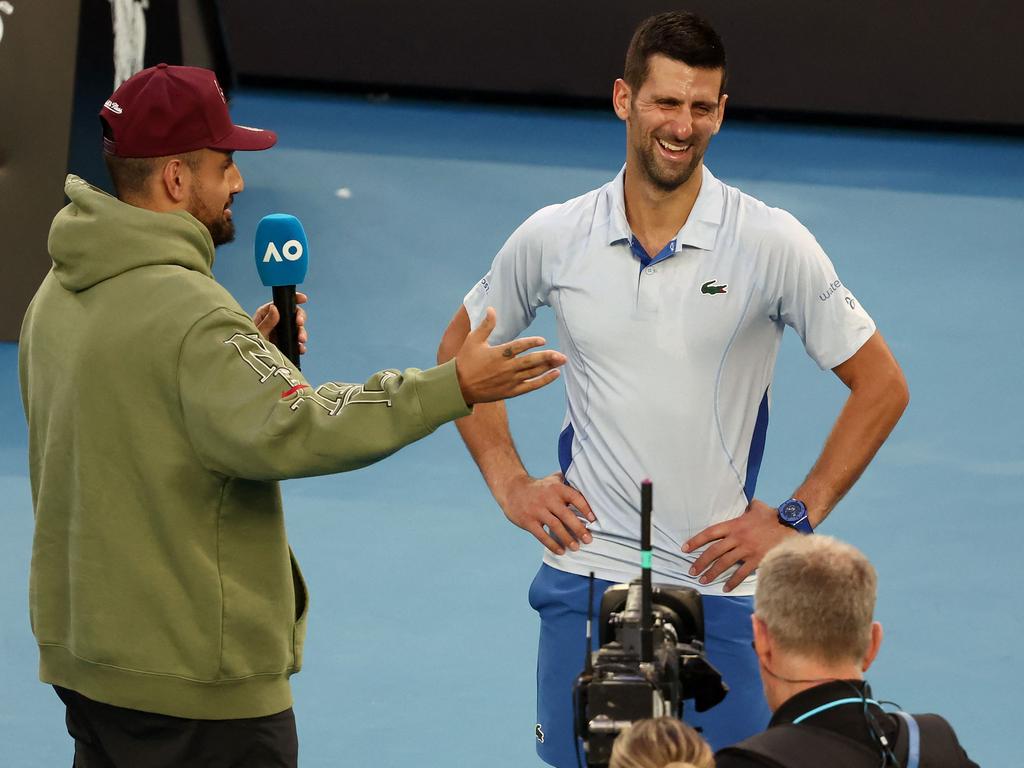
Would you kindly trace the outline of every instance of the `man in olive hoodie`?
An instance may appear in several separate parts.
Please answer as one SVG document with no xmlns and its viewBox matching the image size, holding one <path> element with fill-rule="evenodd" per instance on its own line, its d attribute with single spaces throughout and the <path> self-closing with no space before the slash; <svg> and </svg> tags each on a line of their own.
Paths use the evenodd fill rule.
<svg viewBox="0 0 1024 768">
<path fill-rule="evenodd" d="M 36 522 L 30 580 L 30 617 L 40 651 L 40 679 L 54 685 L 67 706 L 67 726 L 76 743 L 75 766 L 293 766 L 297 753 L 289 676 L 300 669 L 308 599 L 304 581 L 286 540 L 278 480 L 356 469 L 377 461 L 482 403 L 531 391 L 553 380 L 565 358 L 552 350 L 519 354 L 544 342 L 534 337 L 491 348 L 486 341 L 495 318 L 469 337 L 453 362 L 424 371 L 382 371 L 361 385 L 329 383 L 314 388 L 265 337 L 278 320 L 274 309 L 262 308 L 258 327 L 211 275 L 215 246 L 234 236 L 230 203 L 244 187 L 232 151 L 269 149 L 276 141 L 274 133 L 234 125 L 212 71 L 160 65 L 128 79 L 103 106 L 104 152 L 119 196 L 113 198 L 71 175 L 64 189 L 71 202 L 55 217 L 48 242 L 53 265 L 26 313 L 20 343 L 20 379 L 29 428 L 30 471 Z"/>
</svg>

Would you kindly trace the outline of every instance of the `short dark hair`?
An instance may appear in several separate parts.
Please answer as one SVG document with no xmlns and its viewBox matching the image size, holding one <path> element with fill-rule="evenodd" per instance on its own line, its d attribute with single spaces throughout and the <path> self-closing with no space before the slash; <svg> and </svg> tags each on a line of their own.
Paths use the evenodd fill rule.
<svg viewBox="0 0 1024 768">
<path fill-rule="evenodd" d="M 112 155 L 105 152 L 103 157 L 118 199 L 136 198 L 144 196 L 146 192 L 146 186 L 151 176 L 159 170 L 170 157 L 127 158 Z M 189 152 L 179 156 L 194 173 L 199 169 L 199 152 Z"/>
<path fill-rule="evenodd" d="M 649 74 L 649 60 L 652 55 L 660 54 L 699 69 L 719 69 L 723 72 L 719 95 L 725 92 L 727 72 L 725 48 L 719 35 L 709 23 L 701 17 L 689 11 L 671 11 L 652 16 L 644 20 L 636 30 L 627 50 L 623 78 L 632 89 L 640 89 Z"/>
</svg>

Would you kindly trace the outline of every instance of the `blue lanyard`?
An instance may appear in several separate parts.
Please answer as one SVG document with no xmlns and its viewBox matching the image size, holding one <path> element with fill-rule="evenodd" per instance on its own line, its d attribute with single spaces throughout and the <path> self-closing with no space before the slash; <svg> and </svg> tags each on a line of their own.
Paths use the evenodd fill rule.
<svg viewBox="0 0 1024 768">
<path fill-rule="evenodd" d="M 907 768 L 918 768 L 920 753 L 920 731 L 917 723 L 913 716 L 903 712 L 896 712 L 894 714 L 904 720 L 908 728 L 909 743 L 908 752 Z"/>
<path fill-rule="evenodd" d="M 792 724 L 797 724 L 813 716 L 825 711 L 841 705 L 853 703 L 864 704 L 873 704 L 880 707 L 878 702 L 872 699 L 868 699 L 858 697 L 854 698 L 846 698 L 834 701 L 820 706 L 807 712 L 792 720 Z"/>
<path fill-rule="evenodd" d="M 906 768 L 918 768 L 920 756 L 920 732 L 916 720 L 910 715 L 903 712 L 898 712 L 894 714 L 903 719 L 907 726 L 909 739 L 908 756 Z M 825 711 L 841 705 L 855 703 L 880 705 L 876 700 L 863 698 L 844 698 L 817 707 L 803 714 L 792 720 L 792 724 L 798 724 L 811 717 Z"/>
</svg>

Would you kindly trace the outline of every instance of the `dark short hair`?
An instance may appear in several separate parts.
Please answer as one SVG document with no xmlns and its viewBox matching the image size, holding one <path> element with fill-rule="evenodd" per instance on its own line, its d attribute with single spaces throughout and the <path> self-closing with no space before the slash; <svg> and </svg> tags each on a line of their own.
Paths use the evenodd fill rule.
<svg viewBox="0 0 1024 768">
<path fill-rule="evenodd" d="M 155 171 L 157 164 L 157 158 L 123 158 L 104 153 L 103 157 L 117 197 L 123 199 L 139 196 L 143 194 L 149 178 Z"/>
<path fill-rule="evenodd" d="M 133 198 L 144 196 L 150 177 L 159 171 L 170 157 L 140 158 L 128 158 L 115 156 L 105 152 L 103 156 L 110 177 L 115 189 L 116 195 L 119 199 Z M 186 163 L 194 173 L 199 167 L 199 152 L 190 152 L 178 156 Z"/>
<path fill-rule="evenodd" d="M 638 89 L 643 85 L 649 73 L 649 61 L 651 56 L 660 54 L 698 69 L 721 70 L 722 76 L 720 95 L 725 92 L 727 72 L 725 48 L 719 35 L 708 22 L 696 14 L 686 11 L 671 11 L 652 16 L 644 20 L 636 30 L 627 50 L 623 78 L 631 88 Z"/>
</svg>

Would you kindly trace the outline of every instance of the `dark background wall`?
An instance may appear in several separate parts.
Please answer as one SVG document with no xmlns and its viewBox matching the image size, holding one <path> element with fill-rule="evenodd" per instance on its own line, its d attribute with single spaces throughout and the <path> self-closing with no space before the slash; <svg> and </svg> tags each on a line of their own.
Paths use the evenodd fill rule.
<svg viewBox="0 0 1024 768">
<path fill-rule="evenodd" d="M 513 3 L 483 3 L 464 0 L 347 0 L 307 0 L 283 8 L 276 0 L 222 0 L 222 7 L 235 67 L 242 78 L 296 80 L 363 88 L 407 88 L 497 95 L 559 97 L 578 100 L 607 100 L 635 23 L 652 13 L 685 6 L 709 18 L 722 35 L 731 62 L 730 107 L 743 111 L 893 119 L 994 127 L 1024 127 L 1024 46 L 1019 42 L 1024 23 L 1024 4 L 1017 0 L 977 0 L 971 4 L 949 0 L 776 0 L 693 0 L 684 4 L 614 0 L 518 0 Z"/>
<path fill-rule="evenodd" d="M 25 308 L 51 264 L 47 250 L 47 237 L 51 220 L 64 203 L 63 186 L 66 173 L 73 172 L 110 191 L 101 153 L 101 131 L 97 113 L 114 88 L 114 40 L 110 0 L 8 0 L 10 6 L 0 6 L 0 21 L 4 29 L 0 44 L 0 230 L 5 245 L 0 253 L 0 341 L 17 340 Z M 230 88 L 232 77 L 223 40 L 217 4 L 214 0 L 148 0 L 144 67 L 161 62 L 205 66 L 215 69 L 226 91 Z"/>
<path fill-rule="evenodd" d="M 109 192 L 113 191 L 101 156 L 102 132 L 98 114 L 102 105 L 112 92 L 115 70 L 113 54 L 114 38 L 111 20 L 110 0 L 80 0 L 81 6 L 71 140 L 67 162 L 68 171 L 84 178 Z M 224 45 L 216 1 L 208 0 L 149 0 L 146 12 L 146 40 L 143 67 L 149 67 L 161 63 L 201 66 L 214 69 L 226 93 L 230 94 L 233 77 Z"/>
<path fill-rule="evenodd" d="M 605 105 L 633 28 L 644 16 L 680 5 L 639 0 L 522 0 L 504 4 L 448 0 L 346 0 L 309 0 L 284 6 L 275 0 L 149 0 L 145 65 L 166 61 L 214 67 L 226 89 L 232 84 L 231 68 L 252 82 L 296 82 L 357 90 L 398 90 Z M 710 18 L 724 37 L 730 59 L 730 113 L 929 124 L 1024 133 L 1024 46 L 1018 41 L 1024 25 L 1024 4 L 1018 0 L 935 1 L 835 0 L 693 0 L 684 5 Z M 0 257 L 0 340 L 16 339 L 23 311 L 49 264 L 45 246 L 50 219 L 63 203 L 62 180 L 68 168 L 103 186 L 108 183 L 101 163 L 97 111 L 112 89 L 113 69 L 110 0 L 11 0 L 0 9 L 4 32 L 0 45 L 0 222 L 6 247 Z"/>
<path fill-rule="evenodd" d="M 50 264 L 46 250 L 46 237 L 52 217 L 62 204 L 74 84 L 78 0 L 48 0 L 44 2 L 10 0 L 11 14 L 0 11 L 3 35 L 0 39 L 0 231 L 4 240 L 0 256 L 0 339 L 16 339 L 25 307 Z"/>
</svg>

